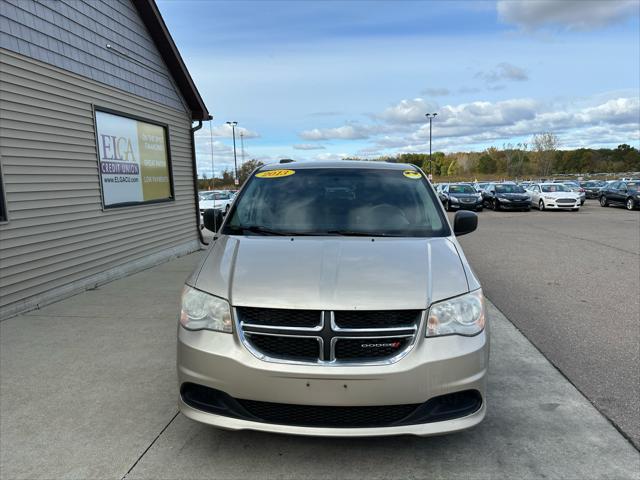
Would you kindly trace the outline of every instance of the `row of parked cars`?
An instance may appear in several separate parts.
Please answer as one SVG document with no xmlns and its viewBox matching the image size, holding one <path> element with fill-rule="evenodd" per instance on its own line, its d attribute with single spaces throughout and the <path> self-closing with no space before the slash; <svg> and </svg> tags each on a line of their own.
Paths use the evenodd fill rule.
<svg viewBox="0 0 640 480">
<path fill-rule="evenodd" d="M 602 206 L 616 205 L 625 206 L 629 211 L 640 207 L 640 194 L 639 190 L 640 180 L 626 179 L 614 181 L 601 181 L 593 180 L 580 183 L 575 181 L 526 182 L 448 183 L 437 184 L 436 190 L 447 211 L 463 209 L 482 211 L 484 207 L 496 210 L 528 210 L 532 208 L 576 211 L 584 204 L 587 198 L 597 198 Z"/>
</svg>

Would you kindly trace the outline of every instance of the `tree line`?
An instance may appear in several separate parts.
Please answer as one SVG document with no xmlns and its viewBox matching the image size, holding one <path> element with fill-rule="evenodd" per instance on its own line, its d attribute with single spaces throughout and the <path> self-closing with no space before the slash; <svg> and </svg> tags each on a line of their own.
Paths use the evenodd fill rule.
<svg viewBox="0 0 640 480">
<path fill-rule="evenodd" d="M 614 148 L 582 148 L 570 150 L 560 150 L 558 138 L 552 133 L 543 133 L 534 136 L 529 143 L 506 143 L 501 148 L 491 147 L 481 152 L 461 152 L 451 153 L 435 152 L 432 156 L 432 171 L 434 176 L 459 178 L 475 176 L 496 175 L 512 178 L 537 176 L 548 177 L 557 174 L 567 174 L 571 173 L 586 174 L 640 171 L 640 152 L 635 148 L 627 144 L 621 144 Z M 379 157 L 373 160 L 413 164 L 423 169 L 426 173 L 430 172 L 429 153 L 404 153 L 394 156 Z M 364 160 L 357 157 L 349 157 L 348 160 Z"/>
</svg>

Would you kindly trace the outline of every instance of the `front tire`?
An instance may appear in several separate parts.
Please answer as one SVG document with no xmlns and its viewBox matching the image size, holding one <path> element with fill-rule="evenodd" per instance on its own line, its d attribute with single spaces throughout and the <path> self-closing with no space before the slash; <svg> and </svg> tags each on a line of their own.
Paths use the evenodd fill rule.
<svg viewBox="0 0 640 480">
<path fill-rule="evenodd" d="M 446 211 L 449 212 L 451 212 L 452 211 L 451 206 L 449 201 L 446 201 L 444 206 Z"/>
<path fill-rule="evenodd" d="M 496 199 L 495 198 L 492 202 L 492 209 L 495 211 L 499 211 L 500 209 L 500 205 L 498 200 Z"/>
<path fill-rule="evenodd" d="M 607 207 L 609 204 L 607 199 L 604 195 L 600 197 L 600 203 L 601 207 Z"/>
<path fill-rule="evenodd" d="M 538 204 L 538 207 L 540 211 L 546 210 L 545 209 L 544 201 L 541 199 Z"/>
</svg>

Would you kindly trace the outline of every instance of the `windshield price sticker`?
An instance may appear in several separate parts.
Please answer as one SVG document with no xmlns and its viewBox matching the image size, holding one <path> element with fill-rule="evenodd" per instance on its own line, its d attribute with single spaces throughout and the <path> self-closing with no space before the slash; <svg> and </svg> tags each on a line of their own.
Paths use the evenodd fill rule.
<svg viewBox="0 0 640 480">
<path fill-rule="evenodd" d="M 421 174 L 418 172 L 411 170 L 405 170 L 404 172 L 403 170 L 403 175 L 408 178 L 414 179 L 418 179 L 421 178 Z"/>
<path fill-rule="evenodd" d="M 282 169 L 277 170 L 273 170 L 261 172 L 256 174 L 256 177 L 261 178 L 277 178 L 289 176 L 295 174 L 295 170 Z"/>
</svg>

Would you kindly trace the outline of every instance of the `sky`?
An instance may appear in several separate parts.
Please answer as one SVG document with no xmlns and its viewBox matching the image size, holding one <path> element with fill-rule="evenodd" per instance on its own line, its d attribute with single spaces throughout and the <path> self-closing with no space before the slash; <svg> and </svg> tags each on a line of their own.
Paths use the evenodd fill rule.
<svg viewBox="0 0 640 480">
<path fill-rule="evenodd" d="M 560 138 L 560 148 L 614 147 L 622 143 L 640 147 L 640 0 L 434 0 L 393 1 L 291 0 L 285 1 L 157 0 L 161 13 L 213 118 L 195 135 L 199 174 L 211 175 L 212 163 L 217 174 L 233 165 L 232 133 L 226 122 L 236 120 L 237 162 L 255 158 L 269 164 L 285 157 L 303 161 L 332 160 L 352 156 L 371 158 L 408 152 L 429 152 L 429 123 L 424 113 L 438 113 L 432 125 L 432 151 L 481 151 L 491 146 L 529 143 L 534 133 L 553 132 Z"/>
</svg>

